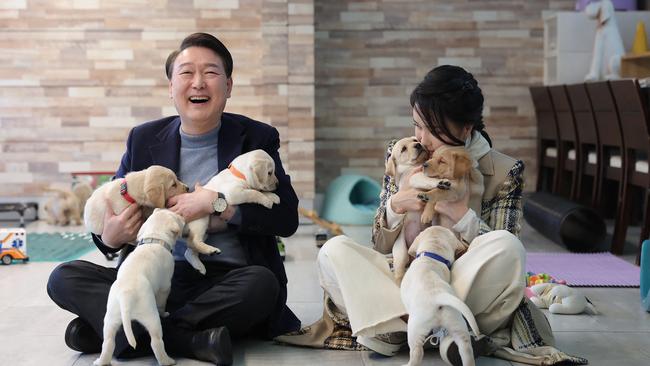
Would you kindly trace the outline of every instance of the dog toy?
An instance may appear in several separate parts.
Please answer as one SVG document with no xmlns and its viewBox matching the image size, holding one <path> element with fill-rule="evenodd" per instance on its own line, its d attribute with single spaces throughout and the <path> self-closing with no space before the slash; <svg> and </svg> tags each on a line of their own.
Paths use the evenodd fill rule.
<svg viewBox="0 0 650 366">
<path fill-rule="evenodd" d="M 530 287 L 526 293 L 530 300 L 539 308 L 543 309 L 548 308 L 551 313 L 558 314 L 578 314 L 584 312 L 593 314 L 597 314 L 596 309 L 587 298 L 576 289 L 567 286 L 562 284 L 554 283 L 541 283 Z"/>
<path fill-rule="evenodd" d="M 527 272 L 526 277 L 526 283 L 528 287 L 539 284 L 546 283 L 554 283 L 566 285 L 568 283 L 564 280 L 559 280 L 550 275 L 546 273 L 540 273 L 536 274 L 532 272 Z"/>
</svg>

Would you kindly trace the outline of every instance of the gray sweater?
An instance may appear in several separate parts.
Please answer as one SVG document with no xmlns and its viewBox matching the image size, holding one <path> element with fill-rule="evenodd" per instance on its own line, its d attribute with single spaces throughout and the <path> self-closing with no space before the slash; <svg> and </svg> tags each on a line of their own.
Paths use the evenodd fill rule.
<svg viewBox="0 0 650 366">
<path fill-rule="evenodd" d="M 220 126 L 202 135 L 187 135 L 180 130 L 181 141 L 180 156 L 179 179 L 190 187 L 190 191 L 194 190 L 195 182 L 204 185 L 219 172 L 218 159 L 218 138 Z M 205 242 L 210 245 L 217 247 L 221 250 L 221 254 L 209 256 L 200 255 L 200 259 L 205 262 L 220 263 L 232 267 L 240 267 L 247 264 L 245 252 L 233 227 L 241 223 L 241 215 L 238 209 L 229 223 L 227 230 L 207 235 Z M 178 240 L 173 252 L 175 260 L 184 260 L 184 253 L 186 249 L 186 244 L 184 240 Z"/>
</svg>

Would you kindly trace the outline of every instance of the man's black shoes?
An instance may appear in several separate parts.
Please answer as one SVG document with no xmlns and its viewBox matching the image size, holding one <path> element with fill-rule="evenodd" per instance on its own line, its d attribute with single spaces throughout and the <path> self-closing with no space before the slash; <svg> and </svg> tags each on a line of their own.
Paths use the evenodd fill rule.
<svg viewBox="0 0 650 366">
<path fill-rule="evenodd" d="M 191 345 L 193 353 L 196 359 L 205 361 L 209 361 L 217 365 L 224 365 L 222 366 L 232 365 L 233 360 L 232 353 L 232 346 L 228 328 L 221 326 L 223 327 L 214 328 L 201 331 L 198 332 L 192 336 Z"/>
<path fill-rule="evenodd" d="M 101 352 L 102 340 L 88 323 L 78 317 L 69 322 L 65 332 L 65 342 L 68 347 L 76 351 L 84 353 L 97 353 Z"/>
</svg>

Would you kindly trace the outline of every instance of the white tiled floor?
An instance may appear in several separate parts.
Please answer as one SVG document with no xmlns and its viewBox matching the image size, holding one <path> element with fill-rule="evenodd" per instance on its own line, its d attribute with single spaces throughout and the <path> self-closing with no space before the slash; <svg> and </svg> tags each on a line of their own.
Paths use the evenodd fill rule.
<svg viewBox="0 0 650 366">
<path fill-rule="evenodd" d="M 0 365 L 66 365 L 84 366 L 92 363 L 98 355 L 82 355 L 67 348 L 62 338 L 67 323 L 75 316 L 58 308 L 47 296 L 45 286 L 49 273 L 58 263 L 33 262 L 0 267 L 0 346 Z M 640 305 L 638 289 L 602 288 L 585 288 L 584 293 L 595 303 L 600 315 L 578 315 L 572 316 L 547 314 L 555 333 L 557 347 L 569 353 L 588 358 L 591 365 L 650 366 L 650 314 L 643 311 Z M 378 365 L 400 365 L 408 361 L 408 352 L 404 351 L 394 358 L 386 358 L 370 352 L 327 351 L 284 346 L 262 341 L 246 341 L 235 346 L 235 365 Z M 285 264 L 289 279 L 288 304 L 306 325 L 318 319 L 322 311 L 322 291 L 318 284 L 315 260 L 318 251 L 313 238 L 314 226 L 304 224 L 293 237 L 286 239 L 287 257 Z M 565 251 L 565 249 L 545 239 L 525 224 L 522 239 L 529 251 Z M 369 243 L 370 227 L 344 227 L 345 232 L 361 243 Z M 155 359 L 150 357 L 124 361 L 114 361 L 114 365 L 156 365 Z M 511 365 L 510 362 L 481 356 L 476 363 L 482 366 Z M 424 365 L 444 365 L 436 351 L 430 351 L 425 354 Z M 96 250 L 82 258 L 106 265 L 115 265 L 105 260 Z M 28 231 L 55 231 L 39 222 L 28 224 Z M 178 358 L 178 365 L 207 365 L 202 362 Z M 625 259 L 632 260 L 633 254 L 626 254 Z"/>
</svg>

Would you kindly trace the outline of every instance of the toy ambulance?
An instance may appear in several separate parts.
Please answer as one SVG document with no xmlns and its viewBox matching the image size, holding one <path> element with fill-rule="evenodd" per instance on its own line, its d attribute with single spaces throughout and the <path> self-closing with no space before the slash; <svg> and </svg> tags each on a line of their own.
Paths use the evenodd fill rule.
<svg viewBox="0 0 650 366">
<path fill-rule="evenodd" d="M 0 262 L 5 265 L 12 264 L 12 260 L 22 260 L 24 263 L 28 261 L 27 251 L 26 232 L 24 228 L 0 228 Z"/>
</svg>

